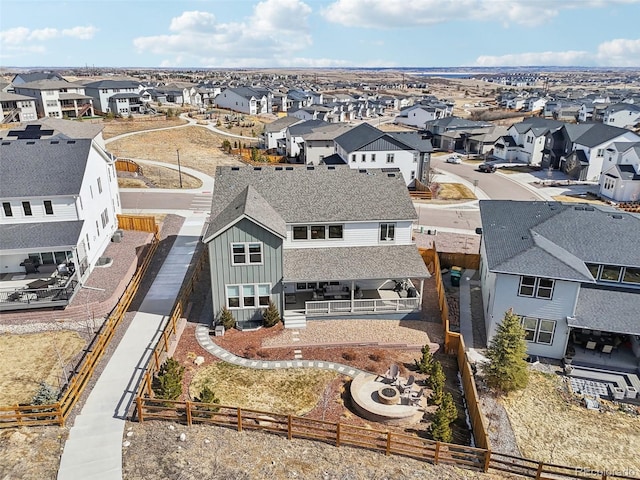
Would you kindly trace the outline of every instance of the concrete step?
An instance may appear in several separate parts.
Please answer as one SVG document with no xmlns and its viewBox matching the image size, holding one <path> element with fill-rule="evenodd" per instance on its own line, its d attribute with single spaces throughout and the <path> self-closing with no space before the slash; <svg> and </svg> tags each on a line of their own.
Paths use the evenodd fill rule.
<svg viewBox="0 0 640 480">
<path fill-rule="evenodd" d="M 306 328 L 306 315 L 285 315 L 283 319 L 285 328 L 290 329 L 297 329 Z"/>
</svg>

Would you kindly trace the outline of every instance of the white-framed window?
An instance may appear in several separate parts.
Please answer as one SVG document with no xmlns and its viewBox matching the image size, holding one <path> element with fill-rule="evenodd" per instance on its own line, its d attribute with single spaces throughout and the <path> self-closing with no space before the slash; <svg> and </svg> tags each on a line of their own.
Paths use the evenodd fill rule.
<svg viewBox="0 0 640 480">
<path fill-rule="evenodd" d="M 381 223 L 379 230 L 380 235 L 379 236 L 379 240 L 382 242 L 391 242 L 395 240 L 395 231 L 396 223 Z"/>
<path fill-rule="evenodd" d="M 597 149 L 597 155 L 595 156 L 599 157 L 603 157 L 604 155 L 604 149 Z"/>
<path fill-rule="evenodd" d="M 324 239 L 336 240 L 343 239 L 343 231 L 344 229 L 342 224 L 333 224 L 329 225 L 296 225 L 292 227 L 292 241 L 317 240 L 326 240 Z"/>
<path fill-rule="evenodd" d="M 230 309 L 252 309 L 266 307 L 269 305 L 271 288 L 270 284 L 241 284 L 237 285 L 226 285 L 226 306 Z"/>
<path fill-rule="evenodd" d="M 351 156 L 351 160 L 352 162 L 356 162 L 356 154 L 352 154 Z"/>
<path fill-rule="evenodd" d="M 604 281 L 611 282 L 619 282 L 622 274 L 622 266 L 607 265 L 603 265 L 600 271 L 600 275 L 599 279 Z"/>
<path fill-rule="evenodd" d="M 366 162 L 366 154 L 362 154 L 361 157 L 361 162 Z"/>
<path fill-rule="evenodd" d="M 47 215 L 53 215 L 54 212 L 53 211 L 52 201 L 48 200 L 45 200 L 43 203 L 46 216 Z"/>
<path fill-rule="evenodd" d="M 623 276 L 622 281 L 624 283 L 630 283 L 640 285 L 640 268 L 636 267 L 625 267 Z"/>
<path fill-rule="evenodd" d="M 231 244 L 232 265 L 236 266 L 247 265 L 258 265 L 263 263 L 263 246 L 262 242 L 239 242 Z"/>
<path fill-rule="evenodd" d="M 4 210 L 4 215 L 7 217 L 12 217 L 13 215 L 11 204 L 10 202 L 2 202 L 3 212 Z"/>
<path fill-rule="evenodd" d="M 520 281 L 518 295 L 520 296 L 547 299 L 552 299 L 554 286 L 555 281 L 551 279 L 541 278 L 529 276 L 521 276 Z"/>
<path fill-rule="evenodd" d="M 411 171 L 410 176 L 411 180 L 415 179 L 415 171 Z"/>
<path fill-rule="evenodd" d="M 23 211 L 25 216 L 32 216 L 32 209 L 29 201 L 23 201 L 22 203 Z"/>
<path fill-rule="evenodd" d="M 528 342 L 548 345 L 552 345 L 556 325 L 556 321 L 537 318 L 533 317 L 524 316 L 520 319 L 525 332 L 525 340 Z"/>
<path fill-rule="evenodd" d="M 102 227 L 105 228 L 109 221 L 108 211 L 106 207 L 101 214 L 101 217 Z"/>
<path fill-rule="evenodd" d="M 386 163 L 394 163 L 394 154 L 392 153 L 387 153 L 386 158 Z"/>
</svg>

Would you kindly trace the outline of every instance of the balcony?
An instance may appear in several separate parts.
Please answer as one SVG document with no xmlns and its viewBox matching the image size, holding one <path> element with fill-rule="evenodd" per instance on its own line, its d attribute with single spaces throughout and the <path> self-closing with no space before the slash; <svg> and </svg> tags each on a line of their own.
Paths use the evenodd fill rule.
<svg viewBox="0 0 640 480">
<path fill-rule="evenodd" d="M 0 311 L 9 311 L 67 306 L 79 288 L 78 272 L 59 274 L 57 270 L 47 277 L 44 272 L 38 273 L 22 274 L 16 273 L 9 277 L 11 279 L 0 282 Z"/>
</svg>

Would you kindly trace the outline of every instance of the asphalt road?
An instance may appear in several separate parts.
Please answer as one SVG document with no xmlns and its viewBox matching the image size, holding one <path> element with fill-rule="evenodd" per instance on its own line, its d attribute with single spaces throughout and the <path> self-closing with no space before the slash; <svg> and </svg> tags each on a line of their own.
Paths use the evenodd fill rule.
<svg viewBox="0 0 640 480">
<path fill-rule="evenodd" d="M 478 181 L 477 187 L 484 191 L 491 199 L 502 200 L 547 200 L 542 196 L 538 195 L 534 192 L 523 186 L 517 182 L 509 178 L 509 175 L 504 175 L 492 173 L 483 173 L 476 170 L 477 164 L 449 164 L 445 162 L 446 156 L 440 156 L 438 157 L 432 157 L 432 167 L 445 172 L 449 172 L 459 176 L 473 184 L 474 180 Z"/>
</svg>

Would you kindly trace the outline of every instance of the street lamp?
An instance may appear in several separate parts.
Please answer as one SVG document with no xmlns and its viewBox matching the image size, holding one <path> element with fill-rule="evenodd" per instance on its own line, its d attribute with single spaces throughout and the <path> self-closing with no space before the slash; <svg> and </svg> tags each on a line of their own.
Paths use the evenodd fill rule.
<svg viewBox="0 0 640 480">
<path fill-rule="evenodd" d="M 179 176 L 179 180 L 180 188 L 182 189 L 183 187 L 181 173 L 181 166 L 180 162 L 179 149 L 176 150 L 177 154 L 177 160 Z"/>
</svg>

